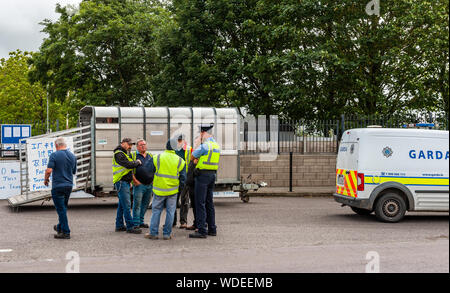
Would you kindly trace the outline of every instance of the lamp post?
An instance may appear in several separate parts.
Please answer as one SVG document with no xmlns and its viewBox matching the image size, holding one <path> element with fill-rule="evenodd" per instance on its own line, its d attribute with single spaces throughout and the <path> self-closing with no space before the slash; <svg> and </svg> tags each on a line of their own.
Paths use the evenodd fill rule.
<svg viewBox="0 0 450 293">
<path fill-rule="evenodd" d="M 49 100 L 48 89 L 48 85 L 47 83 L 46 92 L 46 133 L 49 133 Z"/>
</svg>

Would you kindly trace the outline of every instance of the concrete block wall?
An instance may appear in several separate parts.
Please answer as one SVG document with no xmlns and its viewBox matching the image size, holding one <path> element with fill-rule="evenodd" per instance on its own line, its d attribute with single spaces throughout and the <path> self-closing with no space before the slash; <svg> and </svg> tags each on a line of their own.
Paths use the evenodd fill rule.
<svg viewBox="0 0 450 293">
<path fill-rule="evenodd" d="M 293 154 L 292 175 L 293 187 L 315 187 L 334 186 L 336 173 L 336 155 L 330 154 L 307 155 Z M 265 160 L 264 156 L 258 154 L 253 155 L 240 155 L 241 162 L 240 166 L 241 174 L 245 178 L 252 173 L 252 179 L 258 182 L 263 181 L 267 183 L 269 187 L 289 187 L 289 154 L 282 154 L 275 156 L 276 160 Z"/>
</svg>

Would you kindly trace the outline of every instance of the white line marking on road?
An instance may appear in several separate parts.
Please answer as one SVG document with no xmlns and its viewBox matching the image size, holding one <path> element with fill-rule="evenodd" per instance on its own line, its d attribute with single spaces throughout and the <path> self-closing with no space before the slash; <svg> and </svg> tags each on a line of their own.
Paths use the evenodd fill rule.
<svg viewBox="0 0 450 293">
<path fill-rule="evenodd" d="M 0 249 L 0 253 L 12 252 L 14 250 L 10 249 Z"/>
</svg>

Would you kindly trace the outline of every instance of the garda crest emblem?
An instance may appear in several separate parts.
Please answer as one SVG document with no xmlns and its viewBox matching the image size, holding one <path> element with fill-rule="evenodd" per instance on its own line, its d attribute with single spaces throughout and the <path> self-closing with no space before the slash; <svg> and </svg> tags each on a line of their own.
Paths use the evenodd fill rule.
<svg viewBox="0 0 450 293">
<path fill-rule="evenodd" d="M 385 147 L 382 151 L 383 155 L 387 158 L 391 157 L 393 153 L 392 149 L 389 147 Z"/>
</svg>

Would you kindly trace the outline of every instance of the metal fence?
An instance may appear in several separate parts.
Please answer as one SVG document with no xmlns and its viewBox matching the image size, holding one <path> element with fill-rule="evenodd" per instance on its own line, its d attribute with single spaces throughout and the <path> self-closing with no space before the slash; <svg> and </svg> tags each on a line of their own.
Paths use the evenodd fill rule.
<svg viewBox="0 0 450 293">
<path fill-rule="evenodd" d="M 340 139 L 343 132 L 348 129 L 357 128 L 365 128 L 369 126 L 380 126 L 384 128 L 409 128 L 414 127 L 419 123 L 435 124 L 430 129 L 449 130 L 448 117 L 444 115 L 432 114 L 428 114 L 403 116 L 348 116 L 342 115 L 340 119 L 332 120 L 286 120 L 280 119 L 276 116 L 267 117 L 263 115 L 256 118 L 252 116 L 245 117 L 241 123 L 241 154 L 270 153 L 275 153 L 280 154 L 282 153 L 321 154 L 337 153 Z"/>
<path fill-rule="evenodd" d="M 443 114 L 425 113 L 427 114 L 417 114 L 389 116 L 370 116 L 342 115 L 340 120 L 341 126 L 341 134 L 345 129 L 359 128 L 363 128 L 372 125 L 376 125 L 381 126 L 385 128 L 399 128 L 414 127 L 415 124 L 422 123 L 427 123 L 435 125 L 429 129 L 445 130 L 449 129 L 448 121 L 448 117 Z"/>
<path fill-rule="evenodd" d="M 240 132 L 241 136 L 240 141 L 240 154 L 268 153 L 275 153 L 279 154 L 292 152 L 306 154 L 310 153 L 314 154 L 325 153 L 337 153 L 339 141 L 342 134 L 346 129 L 359 128 L 363 128 L 373 125 L 377 125 L 386 128 L 399 128 L 410 127 L 417 123 L 434 123 L 432 129 L 449 130 L 448 116 L 444 114 L 435 114 L 428 113 L 424 114 L 416 114 L 397 116 L 393 115 L 389 116 L 370 116 L 342 115 L 340 119 L 330 120 L 295 120 L 281 119 L 277 116 L 265 116 L 263 115 L 256 117 L 250 115 L 242 119 Z M 31 125 L 31 136 L 41 135 L 47 133 L 47 121 L 12 120 L 0 120 L 0 124 L 26 124 Z M 14 148 L 0 144 L 0 157 L 16 156 Z M 49 132 L 59 131 L 61 127 L 59 120 L 49 122 Z"/>
</svg>

